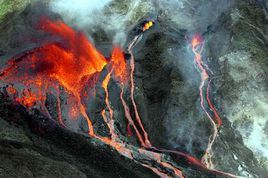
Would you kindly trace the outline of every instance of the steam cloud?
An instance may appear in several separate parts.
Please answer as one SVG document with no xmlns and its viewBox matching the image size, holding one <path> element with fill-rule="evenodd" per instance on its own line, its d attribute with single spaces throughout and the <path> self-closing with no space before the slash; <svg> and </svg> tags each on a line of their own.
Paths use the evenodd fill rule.
<svg viewBox="0 0 268 178">
<path fill-rule="evenodd" d="M 91 32 L 98 31 L 98 27 L 105 31 L 108 36 L 115 43 L 123 44 L 126 38 L 126 34 L 130 29 L 130 27 L 152 10 L 153 6 L 150 0 L 146 1 L 139 0 L 127 1 L 98 0 L 55 0 L 50 3 L 50 7 L 53 12 L 59 13 L 68 24 L 79 28 L 86 32 L 90 31 Z"/>
<path fill-rule="evenodd" d="M 50 6 L 52 10 L 62 15 L 62 17 L 66 20 L 71 21 L 75 23 L 80 26 L 83 26 L 87 24 L 92 21 L 97 14 L 112 0 L 55 0 L 50 3 Z"/>
</svg>

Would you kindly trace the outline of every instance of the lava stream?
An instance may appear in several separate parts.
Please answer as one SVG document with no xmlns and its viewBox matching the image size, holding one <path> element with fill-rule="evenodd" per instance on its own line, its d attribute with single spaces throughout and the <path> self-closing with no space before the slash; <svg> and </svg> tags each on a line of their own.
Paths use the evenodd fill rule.
<svg viewBox="0 0 268 178">
<path fill-rule="evenodd" d="M 107 144 L 111 145 L 119 152 L 127 157 L 132 159 L 138 162 L 142 165 L 150 169 L 154 172 L 161 177 L 171 177 L 163 172 L 162 172 L 156 168 L 141 162 L 136 158 L 134 158 L 134 153 L 136 148 L 130 145 L 123 143 L 115 132 L 114 127 L 114 122 L 110 122 L 112 120 L 113 112 L 110 105 L 109 98 L 108 84 L 110 80 L 112 72 L 116 81 L 118 81 L 121 89 L 120 95 L 120 99 L 125 111 L 125 116 L 129 123 L 134 129 L 140 142 L 143 146 L 145 145 L 142 136 L 139 132 L 131 116 L 129 107 L 124 99 L 124 91 L 127 87 L 128 78 L 127 65 L 123 53 L 119 47 L 115 47 L 112 54 L 111 59 L 111 64 L 112 68 L 105 78 L 102 83 L 102 87 L 104 88 L 106 95 L 105 102 L 110 114 L 110 121 L 108 119 L 105 113 L 105 109 L 101 112 L 104 120 L 107 124 L 109 128 L 112 138 L 105 138 L 97 137 Z M 162 161 L 162 154 L 157 153 L 146 150 L 141 148 L 137 151 L 141 154 L 147 157 L 151 160 L 155 160 L 158 164 L 173 171 L 175 176 L 183 178 L 182 172 L 180 170 L 169 163 Z M 128 147 L 133 147 L 132 149 L 128 149 Z M 116 141 L 115 138 L 119 138 Z"/>
<path fill-rule="evenodd" d="M 152 147 L 153 149 L 162 153 L 170 153 L 178 155 L 184 157 L 189 163 L 194 165 L 202 169 L 222 175 L 234 178 L 237 178 L 237 176 L 230 173 L 229 173 L 222 171 L 214 169 L 207 168 L 207 167 L 203 162 L 192 156 L 182 152 L 178 151 L 171 150 L 165 149 L 161 149 L 154 147 Z"/>
<path fill-rule="evenodd" d="M 134 122 L 131 116 L 130 109 L 126 102 L 124 98 L 124 92 L 128 87 L 128 81 L 130 77 L 131 82 L 133 78 L 133 74 L 132 72 L 133 68 L 131 66 L 131 73 L 128 72 L 128 69 L 126 61 L 122 51 L 121 51 L 120 47 L 115 47 L 112 54 L 111 59 L 112 70 L 114 70 L 114 77 L 117 82 L 118 82 L 121 90 L 120 93 L 120 99 L 124 109 L 126 120 L 127 118 L 128 124 L 128 130 L 129 128 L 130 124 L 133 128 L 137 136 L 140 143 L 143 147 L 147 147 L 147 145 L 143 138 L 142 134 L 140 132 Z M 135 115 L 137 116 L 138 114 L 135 102 L 134 101 Z M 132 82 L 131 83 L 131 93 L 134 93 L 134 89 L 133 91 L 134 86 Z M 134 44 L 136 41 L 136 37 L 133 41 Z M 140 122 L 140 118 L 138 116 L 138 118 Z"/>
<path fill-rule="evenodd" d="M 110 72 L 109 72 L 105 78 L 102 83 L 102 87 L 104 88 L 105 94 L 105 103 L 107 107 L 109 114 L 109 119 L 106 115 L 105 109 L 103 109 L 101 113 L 104 120 L 109 128 L 110 133 L 112 141 L 113 139 L 114 141 L 117 137 L 117 134 L 115 133 L 114 122 L 113 116 L 114 112 L 110 104 L 109 97 L 108 85 L 110 81 L 111 77 L 111 75 L 112 71 Z"/>
<path fill-rule="evenodd" d="M 136 43 L 139 38 L 140 38 L 142 37 L 139 35 L 136 36 L 135 36 L 133 40 L 129 45 L 127 49 L 131 56 L 130 63 L 131 71 L 130 76 L 131 86 L 131 93 L 130 97 L 133 105 L 136 118 L 137 123 L 138 121 L 139 126 L 142 130 L 144 137 L 144 142 L 143 146 L 147 148 L 153 147 L 152 146 L 149 140 L 148 135 L 144 128 L 139 115 L 136 103 L 134 97 L 135 85 L 134 80 L 135 62 L 134 56 L 132 50 Z"/>
<path fill-rule="evenodd" d="M 211 80 L 209 82 L 208 79 L 210 78 L 206 69 L 205 68 L 209 69 L 207 65 L 203 62 L 202 58 L 202 54 L 204 46 L 204 43 L 201 35 L 197 34 L 193 38 L 191 42 L 192 50 L 195 55 L 195 59 L 194 60 L 195 64 L 198 68 L 201 76 L 201 83 L 199 87 L 200 102 L 202 110 L 203 110 L 209 119 L 213 127 L 214 132 L 213 133 L 209 139 L 209 141 L 208 146 L 204 155 L 202 158 L 202 160 L 207 167 L 209 168 L 213 168 L 214 166 L 211 159 L 213 154 L 212 151 L 212 147 L 214 143 L 218 133 L 218 126 L 219 128 L 222 122 L 216 110 L 209 97 L 210 84 Z M 214 117 L 211 116 L 206 108 L 204 104 L 204 102 L 205 98 L 209 106 L 209 109 L 213 111 Z M 206 97 L 204 97 L 203 92 L 206 91 Z M 214 120 L 214 118 L 217 122 L 217 125 Z"/>
<path fill-rule="evenodd" d="M 100 140 L 104 143 L 108 145 L 109 145 L 115 149 L 121 154 L 128 158 L 133 160 L 146 167 L 150 169 L 162 178 L 171 178 L 173 177 L 184 178 L 184 177 L 181 171 L 177 168 L 171 164 L 162 160 L 164 159 L 162 154 L 146 150 L 142 148 L 138 148 L 132 145 L 124 143 L 125 142 L 119 141 L 115 141 L 109 138 L 105 137 L 100 137 L 96 135 L 95 138 L 96 138 Z M 173 172 L 174 176 L 169 175 L 166 173 L 160 168 L 160 170 L 156 167 L 154 166 L 157 164 L 163 168 L 169 169 Z M 153 165 L 151 165 L 146 161 L 153 161 L 156 163 L 150 163 Z"/>
<path fill-rule="evenodd" d="M 211 101 L 210 98 L 209 94 L 210 92 L 210 86 L 212 79 L 210 79 L 208 83 L 208 85 L 206 93 L 206 98 L 210 108 L 211 108 L 214 114 L 215 119 L 217 123 L 217 127 L 219 128 L 222 124 L 222 121 L 215 107 Z"/>
<path fill-rule="evenodd" d="M 140 141 L 141 145 L 144 146 L 146 145 L 142 137 L 142 136 L 138 130 L 131 116 L 129 107 L 128 106 L 125 100 L 124 99 L 124 87 L 121 87 L 120 98 L 122 104 L 124 108 L 125 116 L 129 124 L 133 127 L 135 131 L 139 141 Z"/>
<path fill-rule="evenodd" d="M 115 79 L 119 84 L 121 90 L 120 93 L 120 99 L 124 109 L 126 119 L 127 119 L 129 125 L 131 125 L 134 129 L 139 140 L 142 146 L 146 145 L 145 144 L 143 140 L 143 138 L 136 126 L 131 116 L 129 107 L 124 99 L 124 89 L 125 91 L 128 87 L 128 80 L 130 76 L 129 75 L 127 64 L 123 53 L 119 46 L 115 46 L 111 56 L 111 65 L 113 73 L 113 75 Z M 107 92 L 108 94 L 108 89 Z"/>
</svg>

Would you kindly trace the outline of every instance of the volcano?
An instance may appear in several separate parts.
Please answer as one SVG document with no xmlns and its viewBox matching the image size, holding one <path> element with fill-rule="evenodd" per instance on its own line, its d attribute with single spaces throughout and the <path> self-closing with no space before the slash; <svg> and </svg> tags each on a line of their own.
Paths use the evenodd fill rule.
<svg viewBox="0 0 268 178">
<path fill-rule="evenodd" d="M 264 139 L 262 147 L 252 148 L 252 135 L 262 134 L 261 130 L 250 125 L 253 109 L 249 107 L 251 100 L 244 100 L 245 93 L 258 106 L 257 110 L 265 114 L 266 100 L 260 97 L 255 100 L 248 95 L 258 85 L 264 96 L 266 85 L 249 77 L 243 77 L 244 70 L 248 70 L 245 75 L 263 73 L 259 59 L 267 56 L 265 22 L 267 10 L 265 2 L 229 2 L 223 6 L 216 0 L 209 2 L 199 2 L 190 0 L 182 4 L 172 1 L 164 3 L 160 1 L 130 2 L 109 1 L 90 12 L 95 14 L 99 19 L 84 21 L 88 12 L 71 11 L 74 7 L 66 7 L 56 0 L 46 2 L 30 1 L 22 5 L 19 10 L 12 12 L 7 11 L 1 20 L 3 34 L 0 38 L 1 43 L 0 88 L 0 123 L 0 147 L 1 153 L 0 176 L 7 177 L 178 177 L 265 177 L 267 170 L 265 144 Z M 189 20 L 177 22 L 174 18 L 183 14 L 174 11 L 174 7 L 181 8 Z M 255 125 L 266 127 L 265 117 L 256 114 Z M 255 51 L 243 43 L 248 37 L 248 33 L 254 34 L 256 38 L 251 41 Z M 208 18 L 204 13 L 214 7 L 221 7 L 216 10 L 217 16 Z M 235 104 L 241 101 L 246 109 L 241 113 Z M 241 24 L 250 27 L 250 31 L 237 30 Z M 2 7 L 16 6 L 5 1 Z M 253 24 L 252 16 L 258 18 L 258 24 Z M 243 62 L 254 67 L 250 69 L 241 64 Z M 234 116 L 241 116 L 241 121 L 234 120 Z M 137 11 L 143 11 L 138 16 L 132 14 Z M 257 58 L 255 62 L 250 60 L 253 55 Z M 60 5 L 62 10 L 54 9 Z M 248 16 L 243 13 L 250 11 Z M 251 89 L 241 88 L 240 85 Z"/>
</svg>

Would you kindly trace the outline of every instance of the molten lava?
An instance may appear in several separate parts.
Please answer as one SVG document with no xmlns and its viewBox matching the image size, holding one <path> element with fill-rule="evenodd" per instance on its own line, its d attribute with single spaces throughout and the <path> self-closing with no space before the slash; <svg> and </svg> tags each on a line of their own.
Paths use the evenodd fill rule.
<svg viewBox="0 0 268 178">
<path fill-rule="evenodd" d="M 148 147 L 137 127 L 134 122 L 131 116 L 130 109 L 125 100 L 124 99 L 124 90 L 128 87 L 128 83 L 129 79 L 133 82 L 133 73 L 129 74 L 127 64 L 123 53 L 119 47 L 115 47 L 112 54 L 111 61 L 113 67 L 112 68 L 114 75 L 115 79 L 119 82 L 121 88 L 120 99 L 125 111 L 125 116 L 128 122 L 127 133 L 130 137 L 132 135 L 131 132 L 130 127 L 131 125 L 134 129 L 140 142 L 144 147 Z M 135 87 L 131 81 L 131 92 L 134 92 L 133 88 Z M 137 116 L 138 122 L 140 123 L 142 128 L 144 128 L 143 127 L 139 118 L 139 116 Z M 135 114 L 138 115 L 137 111 L 135 102 L 134 101 L 135 107 Z M 131 71 L 133 71 L 133 65 L 131 65 Z M 133 40 L 134 44 L 137 41 Z"/>
<path fill-rule="evenodd" d="M 41 28 L 45 31 L 60 38 L 65 45 L 51 45 L 44 49 L 46 53 L 42 59 L 41 59 L 43 63 L 47 64 L 51 67 L 47 71 L 50 76 L 55 78 L 68 90 L 74 93 L 79 93 L 83 87 L 82 83 L 83 83 L 82 79 L 86 76 L 90 76 L 97 72 L 101 72 L 107 63 L 107 62 L 104 56 L 96 50 L 96 48 L 89 42 L 87 38 L 83 33 L 74 31 L 74 30 L 62 22 L 61 21 L 53 22 L 44 19 L 41 23 Z"/>
<path fill-rule="evenodd" d="M 143 147 L 150 147 L 149 140 L 140 120 L 134 98 L 134 83 L 133 74 L 134 70 L 133 61 L 131 63 L 131 72 L 129 72 L 129 68 L 122 51 L 118 46 L 114 48 L 108 67 L 108 73 L 102 82 L 102 86 L 105 92 L 105 102 L 108 113 L 105 108 L 101 112 L 103 118 L 109 129 L 111 137 L 102 137 L 95 134 L 94 129 L 88 114 L 84 99 L 89 97 L 90 89 L 94 89 L 99 79 L 99 75 L 108 63 L 101 53 L 96 50 L 83 33 L 75 31 L 64 23 L 60 21 L 53 22 L 43 18 L 39 27 L 45 32 L 57 38 L 57 42 L 48 43 L 38 48 L 35 48 L 9 60 L 6 67 L 0 73 L 1 83 L 12 85 L 6 88 L 7 93 L 20 103 L 29 109 L 36 105 L 40 105 L 40 110 L 50 118 L 52 118 L 45 105 L 46 98 L 47 94 L 52 94 L 58 99 L 56 104 L 58 121 L 60 125 L 69 128 L 69 124 L 64 122 L 69 118 L 75 121 L 79 116 L 83 116 L 86 120 L 88 125 L 88 134 L 93 137 L 112 147 L 123 155 L 147 167 L 162 177 L 171 177 L 163 169 L 171 170 L 175 176 L 184 177 L 179 169 L 167 162 L 163 161 L 162 154 L 148 151 L 140 148 L 141 159 L 135 156 L 139 152 L 137 148 L 132 145 L 124 143 L 119 136 L 115 129 L 114 112 L 109 100 L 109 92 L 108 87 L 112 77 L 119 83 L 121 89 L 120 98 L 124 107 L 127 120 L 134 129 Z M 123 93 L 128 89 L 129 81 L 131 81 L 131 99 L 135 109 L 135 114 L 139 129 L 142 129 L 143 135 L 140 132 L 131 117 L 130 110 L 123 97 Z M 63 107 L 66 107 L 61 101 L 61 96 L 63 92 L 67 96 L 67 113 L 65 108 L 65 113 L 69 115 L 63 119 Z M 149 23 L 146 27 L 146 31 L 153 24 Z M 155 161 L 156 166 L 149 161 Z M 137 42 L 135 37 L 134 42 Z"/>
<path fill-rule="evenodd" d="M 115 47 L 113 50 L 111 57 L 111 61 L 113 70 L 114 78 L 122 85 L 127 85 L 128 80 L 129 78 L 128 73 L 128 69 L 126 61 L 124 57 L 124 54 L 120 47 Z"/>
<path fill-rule="evenodd" d="M 35 105 L 37 101 L 43 101 L 43 102 L 45 101 L 45 97 L 43 96 L 39 96 L 36 94 L 32 92 L 31 91 L 31 90 L 24 89 L 22 93 L 22 94 L 21 98 L 17 97 L 19 98 L 16 98 L 16 101 L 20 103 L 25 106 L 25 107 L 30 108 Z"/>
<path fill-rule="evenodd" d="M 129 45 L 127 51 L 128 49 L 130 56 L 131 54 L 130 65 L 131 69 L 130 76 L 130 88 L 131 92 L 130 96 L 134 110 L 137 123 L 138 121 L 139 126 L 141 129 L 143 133 L 144 139 L 145 140 L 141 141 L 138 130 L 134 127 L 135 130 L 137 134 L 142 145 L 143 146 L 147 148 L 153 147 L 152 146 L 149 140 L 149 138 L 147 132 L 146 132 L 141 120 L 134 97 L 135 85 L 134 79 L 135 63 L 135 59 L 132 50 L 135 45 L 137 40 L 139 39 L 140 35 L 137 35 Z"/>
<path fill-rule="evenodd" d="M 42 19 L 39 27 L 45 32 L 55 37 L 58 41 L 45 44 L 41 47 L 35 48 L 9 60 L 6 67 L 0 72 L 1 83 L 10 85 L 6 89 L 7 93 L 18 102 L 30 109 L 34 106 L 39 105 L 41 110 L 50 118 L 52 118 L 45 105 L 47 94 L 51 94 L 56 97 L 57 116 L 60 125 L 69 128 L 70 126 L 65 122 L 69 117 L 74 121 L 81 116 L 86 119 L 88 127 L 88 133 L 91 137 L 95 138 L 112 147 L 126 157 L 133 160 L 150 169 L 161 177 L 183 177 L 182 172 L 175 166 L 170 163 L 161 152 L 168 152 L 177 154 L 186 157 L 188 161 L 200 167 L 205 167 L 203 163 L 190 156 L 180 152 L 158 149 L 152 146 L 150 142 L 149 137 L 142 123 L 134 97 L 135 87 L 134 77 L 135 65 L 135 60 L 132 50 L 142 36 L 140 33 L 132 40 L 127 49 L 131 56 L 129 65 L 124 58 L 124 54 L 120 47 L 115 47 L 112 53 L 109 63 L 104 56 L 90 43 L 85 35 L 72 29 L 61 21 L 53 22 L 47 19 Z M 104 121 L 107 125 L 111 136 L 103 137 L 94 133 L 94 127 L 88 114 L 88 110 L 85 99 L 90 98 L 90 90 L 93 90 L 99 81 L 99 77 L 106 65 L 108 71 L 101 85 L 105 93 L 105 107 L 101 112 Z M 115 128 L 115 116 L 113 108 L 109 100 L 109 84 L 112 78 L 119 84 L 121 91 L 119 97 L 124 108 L 126 118 L 128 122 L 128 129 L 130 133 L 132 127 L 142 147 L 138 148 L 123 141 L 122 136 Z M 195 36 L 192 41 L 192 48 L 195 55 L 195 62 L 201 71 L 202 81 L 200 88 L 201 105 L 205 112 L 210 116 L 204 105 L 203 89 L 209 77 L 203 63 L 201 56 L 203 45 L 203 41 L 201 36 Z M 219 127 L 221 121 L 214 106 L 209 98 L 210 80 L 207 85 L 206 94 L 206 99 L 210 109 L 212 110 Z M 130 88 L 130 98 L 132 107 L 134 111 L 135 121 L 132 119 L 132 115 L 130 107 L 123 97 Z M 68 116 L 63 117 L 63 103 L 61 99 L 62 92 L 66 95 L 67 111 Z M 149 21 L 143 27 L 143 32 L 151 28 L 155 22 Z M 214 140 L 212 140 L 209 145 L 211 147 Z M 216 125 L 211 117 L 212 122 Z M 206 153 L 209 153 L 209 148 Z"/>
<path fill-rule="evenodd" d="M 61 41 L 58 42 L 47 44 L 39 48 L 33 50 L 33 52 L 25 56 L 21 61 L 17 62 L 14 60 L 10 62 L 8 67 L 2 72 L 2 78 L 6 81 L 20 83 L 27 88 L 17 100 L 25 106 L 30 108 L 36 101 L 45 100 L 46 94 L 52 91 L 47 89 L 52 87 L 55 92 L 58 86 L 57 82 L 64 87 L 70 94 L 74 96 L 74 101 L 68 101 L 71 102 L 76 103 L 79 111 L 87 121 L 90 132 L 90 135 L 93 135 L 93 127 L 89 118 L 86 112 L 86 109 L 81 100 L 81 92 L 87 82 L 86 78 L 89 78 L 95 74 L 102 71 L 107 62 L 104 56 L 96 50 L 94 46 L 89 42 L 87 38 L 83 33 L 75 31 L 64 23 L 60 21 L 53 22 L 46 19 L 43 19 L 40 24 L 40 28 L 47 33 L 54 36 Z M 70 115 L 77 115 L 77 108 L 73 107 Z M 38 90 L 29 92 L 30 87 Z"/>
<path fill-rule="evenodd" d="M 113 71 L 109 72 L 105 78 L 102 83 L 102 86 L 105 92 L 105 103 L 109 112 L 109 119 L 106 115 L 105 109 L 103 109 L 101 113 L 103 118 L 109 129 L 109 130 L 111 137 L 111 138 L 114 142 L 117 137 L 117 134 L 115 133 L 114 122 L 114 117 L 113 119 L 114 112 L 110 103 L 109 98 L 108 84 L 109 84 L 111 77 L 111 72 Z"/>
<path fill-rule="evenodd" d="M 218 127 L 220 127 L 221 123 L 222 123 L 218 113 L 217 112 L 214 105 L 212 103 L 209 96 L 211 78 L 208 82 L 208 80 L 210 77 L 207 70 L 211 71 L 210 70 L 207 65 L 205 65 L 202 59 L 202 54 L 204 46 L 204 42 L 202 37 L 199 33 L 193 37 L 193 38 L 191 42 L 192 50 L 195 55 L 195 57 L 194 61 L 199 70 L 201 77 L 201 83 L 199 87 L 200 101 L 201 107 L 211 122 L 212 126 L 213 126 L 214 132 L 210 138 L 206 152 L 202 159 L 205 165 L 206 164 L 208 168 L 213 168 L 214 166 L 211 160 L 212 154 L 212 147 L 218 133 Z M 210 110 L 214 113 L 214 117 L 210 115 Z M 209 109 L 206 108 L 205 101 L 207 102 L 208 108 Z"/>
<path fill-rule="evenodd" d="M 154 22 L 150 20 L 149 22 L 148 20 L 148 22 L 144 24 L 143 28 L 143 32 L 144 32 L 151 28 L 154 24 Z"/>
</svg>

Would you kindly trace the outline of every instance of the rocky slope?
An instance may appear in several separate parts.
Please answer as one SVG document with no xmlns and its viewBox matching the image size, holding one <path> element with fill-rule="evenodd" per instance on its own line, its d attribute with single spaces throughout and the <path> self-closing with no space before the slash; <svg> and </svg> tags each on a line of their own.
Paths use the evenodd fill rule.
<svg viewBox="0 0 268 178">
<path fill-rule="evenodd" d="M 130 25 L 136 24 L 140 19 L 149 17 L 157 19 L 156 27 L 146 34 L 134 51 L 136 62 L 135 80 L 136 86 L 135 96 L 144 126 L 148 133 L 153 145 L 161 148 L 184 151 L 200 159 L 206 148 L 209 137 L 212 132 L 210 123 L 200 108 L 198 89 L 200 81 L 200 77 L 193 64 L 193 55 L 186 37 L 198 32 L 204 36 L 205 42 L 204 59 L 214 74 L 214 79 L 211 84 L 212 88 L 213 101 L 220 113 L 223 123 L 213 149 L 214 153 L 213 160 L 216 168 L 243 177 L 263 177 L 267 175 L 268 163 L 267 117 L 268 103 L 267 93 L 268 45 L 267 7 L 264 1 L 205 1 L 186 0 L 178 2 L 172 1 L 140 1 L 112 0 L 102 11 L 95 14 L 96 18 L 100 17 L 99 23 L 80 23 L 79 18 L 69 18 L 65 11 L 56 12 L 63 15 L 63 19 L 75 27 L 84 29 L 93 40 L 98 48 L 108 55 L 113 42 L 127 44 L 132 37 L 127 31 L 131 30 Z M 10 101 L 2 93 L 0 107 L 0 155 L 1 159 L 0 168 L 0 177 L 149 177 L 157 177 L 151 171 L 128 159 L 121 156 L 114 150 L 93 140 L 61 128 L 46 119 L 37 110 L 33 118 L 21 106 L 15 105 L 15 111 Z M 39 4 L 28 5 L 30 1 L 17 1 L 16 6 L 5 0 L 0 5 L 1 9 L 0 18 L 0 64 L 3 65 L 9 57 L 34 45 L 30 39 L 24 38 L 32 35 L 33 30 L 32 25 L 36 19 L 30 17 L 47 12 L 40 12 Z M 175 154 L 167 154 L 170 160 L 176 163 L 187 177 L 216 177 L 216 175 L 195 168 L 188 164 Z M 119 122 L 124 121 L 122 108 L 115 106 Z M 113 98 L 111 102 L 116 104 L 117 98 Z M 109 90 L 117 90 L 114 86 Z M 55 18 L 61 15 L 53 14 Z"/>
</svg>

